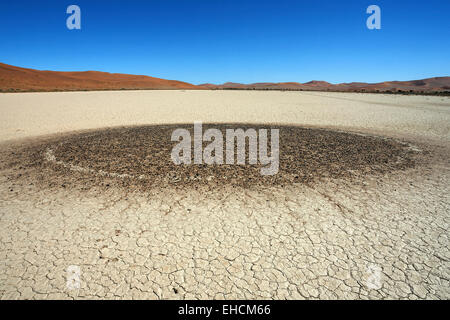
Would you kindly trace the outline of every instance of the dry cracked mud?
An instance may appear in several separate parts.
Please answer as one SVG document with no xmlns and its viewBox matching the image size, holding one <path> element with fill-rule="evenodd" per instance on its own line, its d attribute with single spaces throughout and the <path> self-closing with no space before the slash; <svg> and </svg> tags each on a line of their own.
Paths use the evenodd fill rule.
<svg viewBox="0 0 450 320">
<path fill-rule="evenodd" d="M 449 208 L 449 147 L 445 146 L 322 129 L 287 126 L 272 126 L 280 129 L 280 171 L 276 176 L 260 176 L 259 166 L 205 165 L 175 166 L 170 159 L 170 135 L 174 128 L 193 128 L 179 125 L 124 127 L 73 133 L 5 144 L 1 148 L 0 203 L 0 296 L 5 299 L 85 299 L 89 298 L 204 299 L 266 298 L 273 299 L 372 299 L 395 298 L 418 299 L 448 299 L 450 295 Z M 68 286 L 71 265 L 80 269 L 79 287 Z M 212 125 L 203 126 L 253 128 L 259 125 Z"/>
</svg>

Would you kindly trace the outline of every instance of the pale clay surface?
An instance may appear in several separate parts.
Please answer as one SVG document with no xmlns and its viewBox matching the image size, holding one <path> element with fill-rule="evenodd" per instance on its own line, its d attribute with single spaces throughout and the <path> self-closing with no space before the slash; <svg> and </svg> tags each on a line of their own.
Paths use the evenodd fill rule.
<svg viewBox="0 0 450 320">
<path fill-rule="evenodd" d="M 4 299 L 83 299 L 87 298 L 206 299 L 256 298 L 291 299 L 317 298 L 332 299 L 402 298 L 413 299 L 450 299 L 450 254 L 449 250 L 450 172 L 448 160 L 383 176 L 369 176 L 360 181 L 330 180 L 311 188 L 304 185 L 265 188 L 259 191 L 227 188 L 208 193 L 191 190 L 124 194 L 113 190 L 101 193 L 81 194 L 62 189 L 58 192 L 18 190 L 10 192 L 5 176 L 0 174 L 0 297 Z M 326 127 L 398 138 L 423 146 L 434 145 L 447 155 L 450 147 L 450 99 L 446 97 L 407 96 L 306 92 L 188 91 L 125 91 L 119 92 L 45 93 L 0 94 L 0 142 L 74 130 L 123 125 L 203 121 L 277 123 Z M 67 288 L 67 268 L 73 265 L 81 267 L 80 289 Z"/>
</svg>

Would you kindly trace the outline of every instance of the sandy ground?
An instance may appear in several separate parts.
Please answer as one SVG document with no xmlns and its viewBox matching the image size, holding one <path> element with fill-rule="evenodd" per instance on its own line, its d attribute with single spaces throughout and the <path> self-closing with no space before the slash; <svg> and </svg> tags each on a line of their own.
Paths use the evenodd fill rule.
<svg viewBox="0 0 450 320">
<path fill-rule="evenodd" d="M 438 97 L 307 92 L 197 91 L 124 91 L 118 92 L 43 93 L 0 94 L 0 158 L 0 296 L 5 299 L 52 298 L 143 298 L 158 299 L 209 298 L 340 299 L 395 298 L 450 299 L 449 211 L 450 207 L 450 98 Z M 247 167 L 212 168 L 207 166 L 173 172 L 163 146 L 172 147 L 165 132 L 172 127 L 141 127 L 152 124 L 188 124 L 193 122 L 267 124 L 279 128 L 284 138 L 280 142 L 280 174 L 270 180 L 259 178 Z M 141 173 L 155 178 L 144 184 L 136 176 Z M 149 145 L 142 142 L 146 136 L 157 142 Z M 118 126 L 128 127 L 105 130 L 92 129 Z"/>
</svg>

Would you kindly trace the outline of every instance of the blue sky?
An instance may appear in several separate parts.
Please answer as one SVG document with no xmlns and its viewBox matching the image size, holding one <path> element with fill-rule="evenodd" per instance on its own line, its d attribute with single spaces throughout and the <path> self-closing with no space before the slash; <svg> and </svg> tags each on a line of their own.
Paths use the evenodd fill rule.
<svg viewBox="0 0 450 320">
<path fill-rule="evenodd" d="M 196 0 L 81 0 L 31 1 L 0 1 L 0 62 L 25 67 L 48 70 L 71 71 L 93 70 L 147 75 L 196 83 L 222 83 L 228 81 L 247 83 L 266 82 L 325 80 L 333 83 L 358 81 L 375 82 L 390 80 L 406 80 L 450 75 L 450 1 L 385 0 L 345 0 L 272 1 Z M 67 30 L 66 25 L 66 7 L 76 3 L 81 9 L 81 30 Z M 381 9 L 381 30 L 369 30 L 366 26 L 366 7 L 376 3 Z"/>
</svg>

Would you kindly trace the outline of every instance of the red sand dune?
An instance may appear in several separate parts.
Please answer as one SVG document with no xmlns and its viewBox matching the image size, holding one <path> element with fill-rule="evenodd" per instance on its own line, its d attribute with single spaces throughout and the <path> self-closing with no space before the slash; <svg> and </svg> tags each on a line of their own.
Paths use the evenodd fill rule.
<svg viewBox="0 0 450 320">
<path fill-rule="evenodd" d="M 0 91 L 8 92 L 15 91 L 60 91 L 83 90 L 139 89 L 201 89 L 202 87 L 196 86 L 185 82 L 161 79 L 142 75 L 135 75 L 111 73 L 94 71 L 78 72 L 70 72 L 42 71 L 31 69 L 22 68 L 0 63 Z"/>
<path fill-rule="evenodd" d="M 366 92 L 389 92 L 434 93 L 450 92 L 450 77 L 437 77 L 420 80 L 404 81 L 395 81 L 376 83 L 371 84 L 358 82 L 336 84 L 332 84 L 325 81 L 311 81 L 306 83 L 290 82 L 271 83 L 267 82 L 244 84 L 229 82 L 219 85 L 211 84 L 195 85 L 179 81 L 162 79 L 141 75 L 135 75 L 111 73 L 94 71 L 78 72 L 68 72 L 44 71 L 22 68 L 0 63 L 0 92 L 41 91 L 109 90 L 132 89 L 233 89 L 266 90 L 296 90 L 319 91 Z"/>
</svg>

